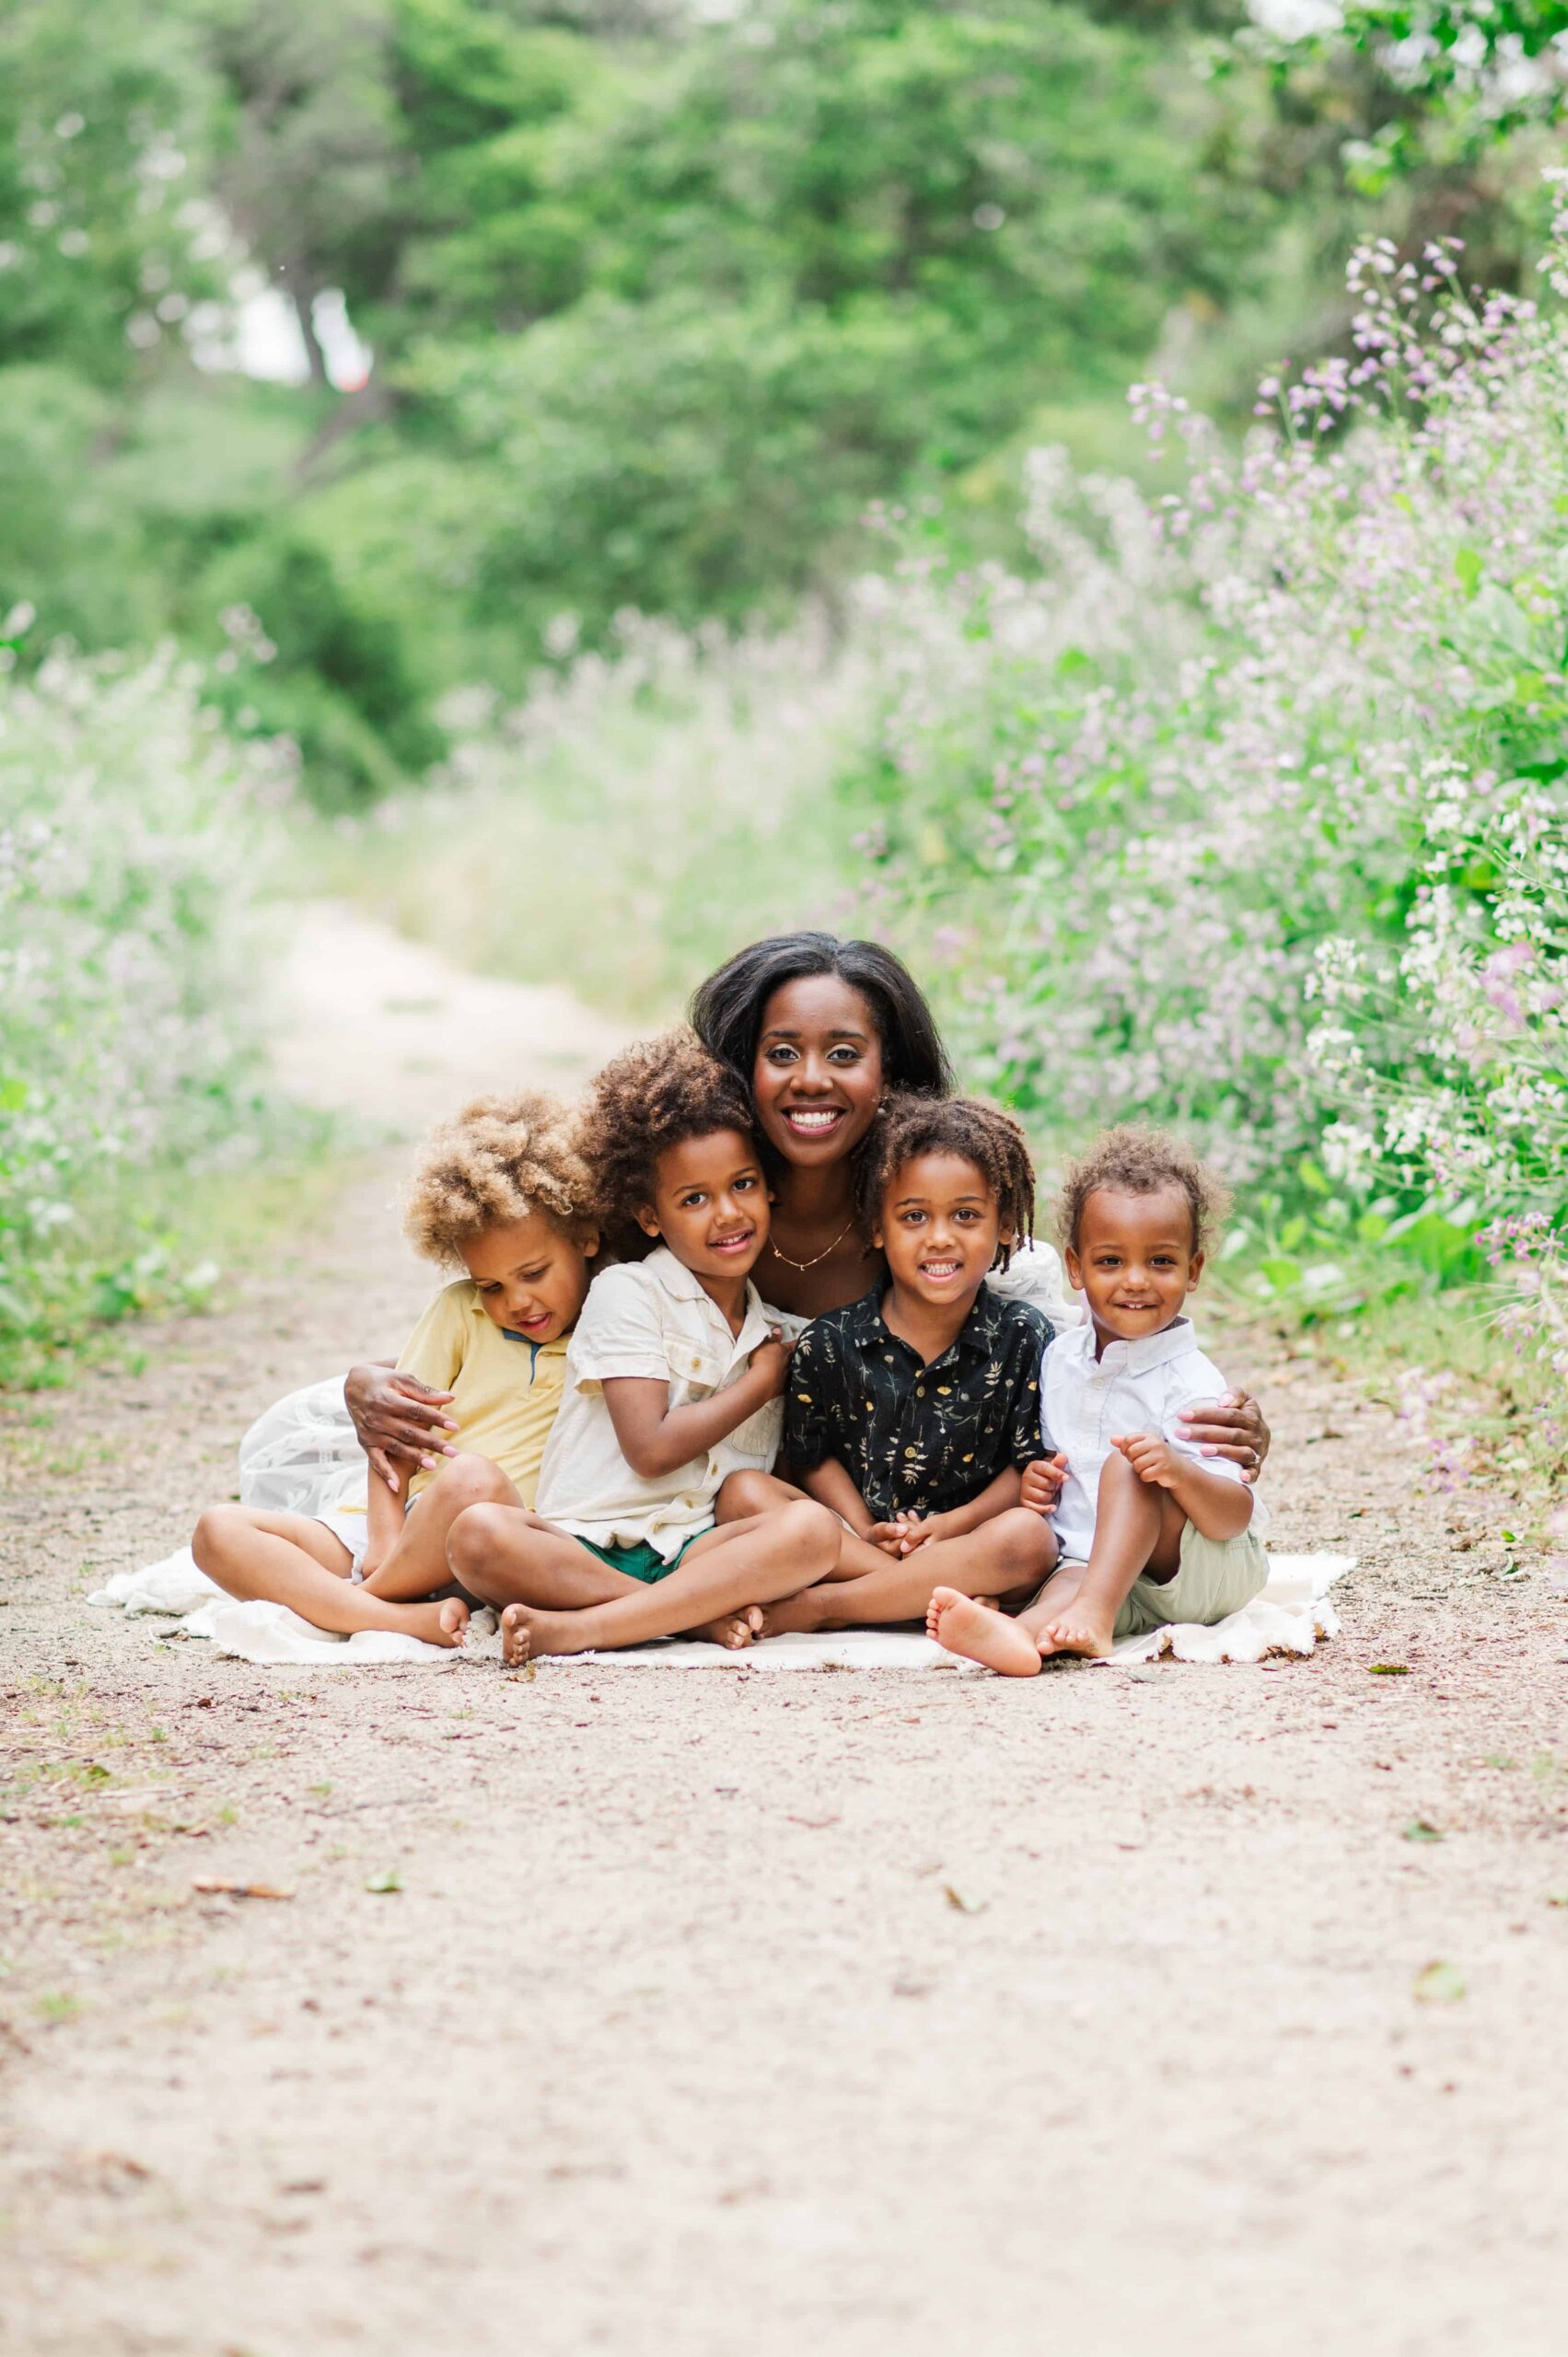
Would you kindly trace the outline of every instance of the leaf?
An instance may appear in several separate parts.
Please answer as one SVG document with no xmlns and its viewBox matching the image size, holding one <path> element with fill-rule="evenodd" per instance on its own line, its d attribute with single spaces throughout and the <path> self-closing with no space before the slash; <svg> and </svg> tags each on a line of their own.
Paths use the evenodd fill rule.
<svg viewBox="0 0 1568 2357">
<path fill-rule="evenodd" d="M 1457 2003 L 1465 1996 L 1466 1985 L 1462 1976 L 1454 1965 L 1441 1960 L 1434 1960 L 1418 1971 L 1412 1985 L 1412 1992 L 1419 2003 Z"/>
<path fill-rule="evenodd" d="M 394 1869 L 386 1869 L 367 1878 L 364 1886 L 366 1892 L 375 1895 L 389 1895 L 401 1893 L 403 1887 L 399 1873 Z"/>
<path fill-rule="evenodd" d="M 1417 1818 L 1407 1824 L 1403 1829 L 1402 1838 L 1411 1841 L 1426 1842 L 1442 1840 L 1445 1837 L 1443 1831 L 1425 1819 Z"/>
<path fill-rule="evenodd" d="M 965 1894 L 955 1885 L 948 1883 L 943 1886 L 944 1893 L 947 1905 L 957 1911 L 971 1915 L 977 1915 L 985 1912 L 989 1902 L 977 1900 Z"/>
<path fill-rule="evenodd" d="M 1382 1677 L 1400 1677 L 1411 1674 L 1409 1665 L 1376 1663 L 1369 1666 L 1368 1674 Z"/>
<path fill-rule="evenodd" d="M 1482 575 L 1482 561 L 1475 550 L 1467 546 L 1462 546 L 1455 552 L 1454 572 L 1467 597 L 1473 598 Z"/>
<path fill-rule="evenodd" d="M 243 1881 L 226 1877 L 203 1876 L 193 1878 L 192 1886 L 193 1890 L 202 1895 L 229 1895 L 237 1898 L 267 1900 L 291 1900 L 296 1895 L 293 1890 L 266 1883 Z"/>
</svg>

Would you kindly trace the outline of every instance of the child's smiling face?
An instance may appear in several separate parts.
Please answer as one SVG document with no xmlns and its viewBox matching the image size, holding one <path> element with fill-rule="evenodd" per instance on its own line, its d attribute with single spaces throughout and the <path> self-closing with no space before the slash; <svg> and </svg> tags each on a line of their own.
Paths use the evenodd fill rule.
<svg viewBox="0 0 1568 2357">
<path fill-rule="evenodd" d="M 932 1307 L 950 1306 L 977 1293 L 994 1260 L 1000 1238 L 1000 1215 L 995 1195 L 981 1168 L 962 1156 L 947 1151 L 916 1155 L 891 1174 L 873 1240 L 885 1254 L 891 1277 L 901 1294 Z"/>
<path fill-rule="evenodd" d="M 1199 1282 L 1205 1256 L 1194 1248 L 1192 1211 L 1184 1189 L 1175 1185 L 1146 1192 L 1095 1188 L 1083 1204 L 1075 1244 L 1066 1248 L 1066 1268 L 1073 1285 L 1085 1293 L 1100 1339 L 1132 1341 L 1164 1330 L 1179 1314 L 1188 1295 Z"/>
<path fill-rule="evenodd" d="M 461 1250 L 464 1263 L 477 1287 L 482 1306 L 496 1325 L 537 1343 L 553 1341 L 575 1325 L 586 1297 L 591 1275 L 589 1259 L 599 1248 L 597 1234 L 575 1241 L 547 1213 L 533 1213 L 520 1220 L 489 1228 Z"/>
<path fill-rule="evenodd" d="M 673 1144 L 659 1155 L 655 1171 L 653 1202 L 638 1213 L 639 1223 L 649 1235 L 661 1237 L 679 1260 L 701 1279 L 745 1279 L 767 1242 L 770 1225 L 769 1198 L 755 1141 L 741 1132 L 720 1130 Z"/>
</svg>

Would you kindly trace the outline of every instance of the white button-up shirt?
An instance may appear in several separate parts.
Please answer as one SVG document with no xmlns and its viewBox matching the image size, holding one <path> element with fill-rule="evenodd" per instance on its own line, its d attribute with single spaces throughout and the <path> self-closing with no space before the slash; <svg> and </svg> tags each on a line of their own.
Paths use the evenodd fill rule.
<svg viewBox="0 0 1568 2357">
<path fill-rule="evenodd" d="M 783 1397 L 768 1402 L 703 1456 L 656 1478 L 639 1476 L 622 1456 L 601 1387 L 606 1380 L 630 1376 L 667 1381 L 671 1410 L 705 1399 L 739 1379 L 752 1353 L 780 1320 L 749 1283 L 738 1337 L 694 1275 L 662 1245 L 642 1261 L 610 1266 L 593 1282 L 568 1345 L 562 1405 L 544 1451 L 536 1500 L 540 1516 L 602 1547 L 651 1543 L 666 1562 L 713 1521 L 713 1503 L 723 1481 L 734 1469 L 770 1469 L 783 1435 Z"/>
<path fill-rule="evenodd" d="M 1110 1341 L 1096 1360 L 1096 1329 L 1089 1321 L 1056 1336 L 1043 1358 L 1041 1422 L 1044 1454 L 1064 1453 L 1069 1468 L 1052 1521 L 1063 1559 L 1086 1561 L 1095 1531 L 1099 1478 L 1114 1436 L 1155 1433 L 1213 1472 L 1241 1480 L 1241 1468 L 1226 1458 L 1204 1457 L 1202 1448 L 1177 1431 L 1177 1420 L 1201 1402 L 1216 1403 L 1230 1387 L 1217 1367 L 1198 1349 L 1191 1321 L 1182 1317 L 1162 1330 L 1133 1341 Z"/>
</svg>

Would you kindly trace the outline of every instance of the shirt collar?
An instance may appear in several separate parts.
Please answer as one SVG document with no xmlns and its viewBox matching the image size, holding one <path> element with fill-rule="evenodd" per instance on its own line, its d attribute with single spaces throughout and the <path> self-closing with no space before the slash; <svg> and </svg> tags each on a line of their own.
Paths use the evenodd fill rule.
<svg viewBox="0 0 1568 2357">
<path fill-rule="evenodd" d="M 948 1350 L 973 1351 L 987 1356 L 993 1351 L 1004 1316 L 1004 1304 L 983 1282 L 965 1321 Z M 882 1308 L 889 1284 L 884 1280 L 853 1307 L 858 1336 L 865 1341 L 903 1341 L 886 1325 Z"/>
<path fill-rule="evenodd" d="M 686 1268 L 666 1246 L 660 1245 L 642 1263 L 671 1297 L 697 1303 L 738 1348 L 744 1342 L 748 1351 L 756 1345 L 746 1341 L 748 1329 L 755 1322 L 766 1324 L 765 1312 L 754 1282 L 748 1278 L 743 1305 L 742 1329 L 739 1337 L 730 1337 L 727 1321 L 694 1272 Z"/>
<path fill-rule="evenodd" d="M 1140 1376 L 1151 1369 L 1167 1364 L 1196 1350 L 1196 1336 L 1191 1321 L 1183 1315 L 1161 1330 L 1131 1341 L 1117 1340 L 1108 1342 L 1097 1366 L 1107 1376 L 1118 1375 Z M 1094 1369 L 1096 1334 L 1091 1319 L 1066 1331 L 1052 1347 L 1074 1353 Z"/>
</svg>

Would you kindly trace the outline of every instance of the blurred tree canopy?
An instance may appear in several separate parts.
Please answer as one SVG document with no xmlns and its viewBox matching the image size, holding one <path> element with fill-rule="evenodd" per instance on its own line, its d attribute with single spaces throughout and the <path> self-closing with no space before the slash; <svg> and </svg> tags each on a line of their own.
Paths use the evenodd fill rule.
<svg viewBox="0 0 1568 2357">
<path fill-rule="evenodd" d="M 1523 178 L 1498 157 L 1552 118 L 1562 11 L 1536 0 L 1352 9 L 1343 27 L 1263 31 L 1218 0 L 14 0 L 0 25 L 0 608 L 36 607 L 33 643 L 67 633 L 90 647 L 174 633 L 215 652 L 226 610 L 251 609 L 273 653 L 224 690 L 237 726 L 294 733 L 324 803 L 361 801 L 440 754 L 439 692 L 473 678 L 515 691 L 545 649 L 595 641 L 627 605 L 691 621 L 779 610 L 854 564 L 868 500 L 925 501 L 972 528 L 1012 447 L 1043 430 L 1093 453 L 1119 447 L 1124 386 L 1157 365 L 1224 405 L 1244 402 L 1248 374 L 1335 316 L 1329 260 L 1372 209 L 1401 237 L 1475 218 L 1491 249 L 1531 250 Z M 305 383 L 273 386 L 217 367 L 244 272 L 282 298 L 300 336 Z M 333 386 L 322 303 L 340 297 L 375 357 L 367 384 Z"/>
</svg>

